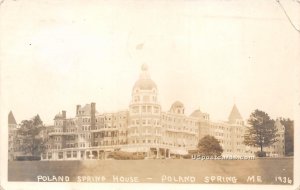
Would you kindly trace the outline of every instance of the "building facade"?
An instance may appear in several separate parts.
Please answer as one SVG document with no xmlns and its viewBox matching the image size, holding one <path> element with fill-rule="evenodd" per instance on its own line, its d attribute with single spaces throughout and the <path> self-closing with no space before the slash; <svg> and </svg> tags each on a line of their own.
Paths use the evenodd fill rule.
<svg viewBox="0 0 300 190">
<path fill-rule="evenodd" d="M 141 71 L 140 76 L 134 85 L 132 91 L 132 96 L 128 110 L 111 113 L 101 113 L 97 112 L 95 103 L 86 104 L 85 106 L 77 105 L 75 117 L 67 118 L 66 110 L 54 116 L 54 125 L 46 128 L 47 151 L 42 154 L 42 160 L 69 160 L 92 159 L 107 159 L 111 152 L 122 151 L 142 155 L 147 158 L 173 158 L 185 156 L 191 151 L 196 150 L 199 140 L 206 135 L 211 135 L 218 139 L 224 151 L 222 155 L 254 155 L 258 148 L 250 147 L 243 144 L 244 134 L 248 126 L 244 122 L 235 104 L 229 116 L 228 121 L 224 122 L 219 122 L 211 121 L 208 113 L 201 112 L 199 109 L 194 111 L 191 115 L 186 115 L 184 104 L 179 101 L 174 102 L 168 111 L 162 111 L 157 95 L 158 91 L 156 84 L 150 77 L 147 66 L 143 65 Z M 284 156 L 284 127 L 278 119 L 275 124 L 278 129 L 278 141 L 271 146 L 265 149 L 269 156 Z"/>
</svg>

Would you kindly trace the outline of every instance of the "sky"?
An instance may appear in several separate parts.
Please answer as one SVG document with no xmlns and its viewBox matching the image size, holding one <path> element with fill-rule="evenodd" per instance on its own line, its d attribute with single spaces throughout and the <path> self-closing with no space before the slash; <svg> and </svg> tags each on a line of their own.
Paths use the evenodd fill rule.
<svg viewBox="0 0 300 190">
<path fill-rule="evenodd" d="M 45 124 L 53 124 L 54 115 L 63 110 L 67 110 L 67 117 L 74 117 L 77 104 L 85 105 L 86 103 L 95 102 L 99 112 L 112 112 L 128 109 L 131 98 L 132 87 L 139 76 L 141 65 L 147 63 L 151 77 L 158 87 L 159 99 L 163 111 L 168 111 L 173 103 L 178 100 L 184 103 L 188 115 L 196 109 L 209 113 L 212 120 L 227 120 L 232 107 L 236 104 L 243 118 L 247 119 L 252 111 L 259 109 L 268 113 L 272 118 L 281 117 L 294 118 L 295 103 L 299 85 L 300 35 L 291 25 L 276 1 L 228 0 L 196 1 L 115 1 L 61 1 L 57 0 L 47 1 L 30 0 L 32 1 L 4 1 L 0 8 L 0 25 L 1 115 L 5 119 L 9 111 L 12 110 L 18 123 L 39 113 Z M 286 0 L 281 2 L 299 29 L 300 19 L 299 2 Z"/>
</svg>

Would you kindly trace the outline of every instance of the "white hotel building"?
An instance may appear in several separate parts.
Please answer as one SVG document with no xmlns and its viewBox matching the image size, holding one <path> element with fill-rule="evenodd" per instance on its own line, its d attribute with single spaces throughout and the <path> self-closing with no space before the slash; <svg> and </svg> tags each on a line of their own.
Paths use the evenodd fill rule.
<svg viewBox="0 0 300 190">
<path fill-rule="evenodd" d="M 243 136 L 247 127 L 242 118 L 236 106 L 234 105 L 227 122 L 215 122 L 210 120 L 209 114 L 196 110 L 189 116 L 185 114 L 185 108 L 182 102 L 177 101 L 173 103 L 168 111 L 162 111 L 156 95 L 158 91 L 156 84 L 151 79 L 146 65 L 143 65 L 140 76 L 134 85 L 132 91 L 132 99 L 129 106 L 129 110 L 121 111 L 113 113 L 97 113 L 95 103 L 87 104 L 83 107 L 77 104 L 76 111 L 76 116 L 72 118 L 67 118 L 65 110 L 55 116 L 54 121 L 54 126 L 47 127 L 46 137 L 47 141 L 47 150 L 42 156 L 42 160 L 67 160 L 90 159 L 106 159 L 111 152 L 118 151 L 132 152 L 150 158 L 158 158 L 181 157 L 188 154 L 188 152 L 196 149 L 199 139 L 206 135 L 211 135 L 217 138 L 224 150 L 223 155 L 253 155 L 259 149 L 243 145 Z M 270 156 L 284 156 L 284 126 L 277 120 L 275 124 L 278 128 L 278 142 L 271 146 L 265 149 Z"/>
</svg>

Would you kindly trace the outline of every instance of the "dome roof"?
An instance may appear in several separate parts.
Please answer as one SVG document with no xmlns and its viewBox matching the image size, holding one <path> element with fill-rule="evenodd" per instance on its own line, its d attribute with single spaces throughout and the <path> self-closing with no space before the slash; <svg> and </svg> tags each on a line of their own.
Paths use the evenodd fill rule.
<svg viewBox="0 0 300 190">
<path fill-rule="evenodd" d="M 142 90 L 152 90 L 153 88 L 157 88 L 156 84 L 150 79 L 140 79 L 135 83 L 134 88 L 138 88 Z"/>
<path fill-rule="evenodd" d="M 139 78 L 136 82 L 133 88 L 133 89 L 138 88 L 141 90 L 151 90 L 155 88 L 155 89 L 157 88 L 156 84 L 152 81 L 148 72 L 148 66 L 145 64 L 143 64 L 141 68 L 141 73 Z"/>
<path fill-rule="evenodd" d="M 202 117 L 202 111 L 201 113 L 200 109 L 198 109 L 193 112 L 192 113 L 190 116 L 193 117 Z"/>
<path fill-rule="evenodd" d="M 59 113 L 55 115 L 54 120 L 59 119 L 63 119 L 63 115 L 60 113 Z"/>
<path fill-rule="evenodd" d="M 170 109 L 170 112 L 180 114 L 184 114 L 184 107 L 183 103 L 179 101 L 175 101 L 172 105 Z"/>
<path fill-rule="evenodd" d="M 172 108 L 179 107 L 184 107 L 183 103 L 179 101 L 175 101 L 172 105 Z"/>
</svg>

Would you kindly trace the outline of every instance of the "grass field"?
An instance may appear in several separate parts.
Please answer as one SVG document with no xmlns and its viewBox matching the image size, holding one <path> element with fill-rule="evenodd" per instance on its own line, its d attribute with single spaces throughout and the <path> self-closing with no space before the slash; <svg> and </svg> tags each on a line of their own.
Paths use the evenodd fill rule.
<svg viewBox="0 0 300 190">
<path fill-rule="evenodd" d="M 247 182 L 248 176 L 258 176 L 262 176 L 262 184 L 287 184 L 275 180 L 275 177 L 281 177 L 281 179 L 293 179 L 293 158 L 269 158 L 267 159 L 245 160 L 188 160 L 184 159 L 172 160 L 99 160 L 73 161 L 17 161 L 8 163 L 8 181 L 37 181 L 39 175 L 44 176 L 49 176 L 50 180 L 55 176 L 68 176 L 71 182 L 78 182 L 78 176 L 105 176 L 105 182 L 124 182 L 121 180 L 129 178 L 117 178 L 121 176 L 126 177 L 138 176 L 138 182 L 149 183 L 178 183 L 178 180 L 183 183 L 190 183 L 190 181 L 180 181 L 180 177 L 192 176 L 196 180 L 192 183 L 206 183 L 209 178 L 209 183 L 229 183 L 222 181 L 226 178 L 221 178 L 217 181 L 217 176 L 227 177 L 227 179 L 234 177 L 238 180 L 235 182 L 239 184 L 248 183 L 261 184 L 257 181 Z M 212 182 L 210 179 L 214 179 Z"/>
</svg>

